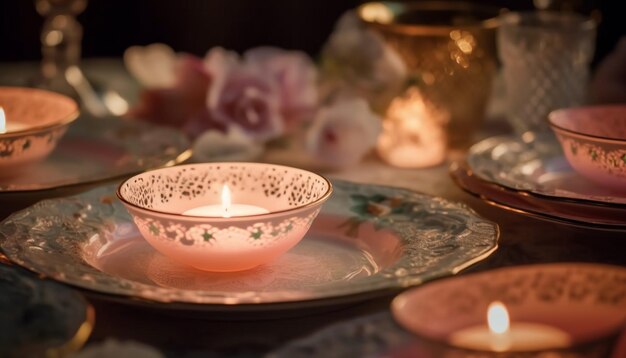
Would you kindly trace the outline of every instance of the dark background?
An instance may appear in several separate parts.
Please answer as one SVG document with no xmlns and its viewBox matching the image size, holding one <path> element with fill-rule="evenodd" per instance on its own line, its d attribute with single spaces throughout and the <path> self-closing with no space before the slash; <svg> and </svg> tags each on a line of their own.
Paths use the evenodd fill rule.
<svg viewBox="0 0 626 358">
<path fill-rule="evenodd" d="M 131 45 L 143 45 L 155 42 L 165 42 L 176 50 L 202 55 L 211 47 L 217 45 L 240 51 L 259 45 L 273 45 L 290 49 L 301 49 L 312 55 L 316 55 L 332 29 L 333 24 L 343 12 L 363 2 L 355 0 L 90 0 L 86 10 L 78 18 L 84 28 L 83 57 L 110 57 L 121 56 L 124 50 Z M 39 35 L 44 20 L 35 10 L 33 0 L 0 0 L 0 61 L 40 60 Z M 619 0 L 553 0 L 558 8 L 567 7 L 588 14 L 594 10 L 600 10 L 603 19 L 599 27 L 595 64 L 611 50 L 626 28 Z M 516 10 L 533 8 L 532 0 L 483 0 L 476 2 L 496 5 Z"/>
</svg>

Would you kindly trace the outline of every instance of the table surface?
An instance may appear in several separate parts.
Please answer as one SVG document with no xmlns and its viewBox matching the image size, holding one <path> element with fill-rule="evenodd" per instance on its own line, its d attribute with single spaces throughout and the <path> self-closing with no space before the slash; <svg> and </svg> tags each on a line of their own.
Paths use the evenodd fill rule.
<svg viewBox="0 0 626 358">
<path fill-rule="evenodd" d="M 195 315 L 161 311 L 118 303 L 91 294 L 87 297 L 96 310 L 96 325 L 88 344 L 110 338 L 141 341 L 176 356 L 260 356 L 294 339 L 308 335 L 330 324 L 370 314 L 388 311 L 391 297 L 383 297 L 347 307 L 329 308 L 324 311 L 304 312 L 293 317 L 281 318 L 266 317 L 262 319 L 246 317 L 242 314 L 213 316 L 209 314 Z M 400 169 L 387 166 L 374 156 L 357 166 L 344 171 L 327 173 L 331 178 L 403 187 L 467 204 L 485 218 L 498 223 L 501 232 L 499 249 L 489 257 L 459 274 L 463 274 L 513 265 L 556 262 L 595 262 L 626 266 L 626 234 L 571 227 L 539 220 L 491 206 L 464 192 L 453 183 L 448 172 L 450 161 L 437 167 L 424 169 Z M 103 80 L 127 98 L 136 98 L 137 87 L 129 86 L 128 78 L 119 60 L 98 60 L 85 61 L 84 70 L 90 77 Z M 36 63 L 0 64 L 0 85 L 15 85 L 25 78 L 25 73 L 35 73 Z M 502 126 L 495 120 L 486 123 L 482 136 L 502 131 Z M 19 209 L 19 205 L 0 197 L 0 206 L 11 211 Z M 266 160 L 282 161 L 281 154 L 273 153 Z M 451 160 L 462 158 L 463 153 L 455 152 L 450 155 Z"/>
</svg>

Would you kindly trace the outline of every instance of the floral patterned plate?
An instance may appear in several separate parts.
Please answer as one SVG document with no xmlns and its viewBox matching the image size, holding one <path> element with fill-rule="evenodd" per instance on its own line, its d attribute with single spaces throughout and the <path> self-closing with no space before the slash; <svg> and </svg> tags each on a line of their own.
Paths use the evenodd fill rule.
<svg viewBox="0 0 626 358">
<path fill-rule="evenodd" d="M 115 117 L 96 119 L 88 117 L 81 117 L 74 122 L 51 155 L 41 162 L 34 165 L 18 175 L 0 179 L 0 198 L 6 194 L 38 191 L 105 181 L 133 174 L 146 169 L 177 163 L 189 157 L 189 143 L 185 136 L 177 130 L 152 125 L 145 122 L 126 120 Z"/>
<path fill-rule="evenodd" d="M 573 170 L 568 163 L 557 140 L 550 134 L 526 141 L 521 138 L 504 136 L 488 138 L 472 146 L 467 157 L 467 161 L 472 172 L 481 179 L 512 189 L 533 195 L 556 200 L 574 201 L 592 205 L 618 206 L 626 209 L 626 195 L 610 191 L 606 188 L 593 183 L 582 177 Z"/>
<path fill-rule="evenodd" d="M 165 303 L 172 308 L 206 310 L 243 307 L 250 309 L 272 303 L 307 303 L 312 307 L 336 300 L 353 302 L 382 295 L 440 277 L 454 274 L 491 254 L 497 248 L 498 226 L 483 219 L 463 205 L 399 188 L 334 181 L 334 192 L 304 239 L 293 249 L 274 262 L 251 270 L 238 273 L 208 273 L 177 264 L 158 253 L 142 238 L 130 216 L 114 195 L 115 187 L 107 186 L 72 197 L 44 201 L 11 216 L 0 225 L 0 247 L 10 260 L 42 275 L 65 283 L 101 293 Z"/>
</svg>

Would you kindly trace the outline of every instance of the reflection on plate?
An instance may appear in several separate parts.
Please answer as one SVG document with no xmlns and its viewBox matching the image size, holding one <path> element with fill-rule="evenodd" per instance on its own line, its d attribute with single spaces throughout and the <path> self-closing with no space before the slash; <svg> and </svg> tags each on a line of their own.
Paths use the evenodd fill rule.
<svg viewBox="0 0 626 358">
<path fill-rule="evenodd" d="M 126 120 L 115 117 L 96 119 L 82 116 L 73 123 L 52 154 L 43 161 L 35 164 L 18 175 L 0 179 L 0 195 L 19 192 L 43 190 L 99 182 L 129 175 L 151 168 L 177 163 L 188 158 L 189 142 L 182 133 L 174 129 L 154 126 L 145 122 Z"/>
<path fill-rule="evenodd" d="M 227 305 L 279 303 L 308 301 L 313 305 L 319 304 L 319 299 L 358 300 L 454 273 L 486 257 L 497 248 L 498 226 L 481 218 L 464 206 L 403 189 L 336 181 L 334 185 L 335 191 L 309 232 L 299 245 L 273 263 L 242 273 L 207 273 L 176 264 L 153 250 L 140 236 L 128 213 L 115 198 L 113 186 L 100 188 L 71 198 L 48 200 L 13 215 L 0 226 L 0 246 L 10 260 L 47 277 L 101 293 L 143 298 L 151 301 L 210 304 L 205 306 L 192 305 L 194 309 L 211 309 L 211 305 Z"/>
<path fill-rule="evenodd" d="M 455 163 L 451 168 L 451 175 L 453 179 L 462 189 L 482 199 L 488 203 L 499 207 L 545 220 L 552 221 L 579 227 L 619 231 L 626 230 L 626 209 L 619 207 L 590 205 L 585 202 L 575 202 L 561 201 L 530 195 L 524 192 L 515 191 L 481 179 L 470 170 L 465 164 Z"/>
<path fill-rule="evenodd" d="M 554 199 L 584 202 L 590 204 L 619 206 L 626 207 L 626 195 L 614 192 L 590 182 L 578 174 L 569 166 L 558 142 L 551 136 L 540 136 L 531 141 L 527 142 L 520 138 L 503 136 L 490 138 L 473 145 L 468 154 L 467 159 L 469 167 L 475 175 L 486 181 L 492 182 L 508 188 Z"/>
<path fill-rule="evenodd" d="M 2 324 L 0 328 L 0 357 L 24 357 L 63 356 L 76 351 L 81 348 L 90 334 L 94 323 L 93 310 L 79 294 L 74 291 L 56 283 L 38 280 L 32 275 L 15 268 L 0 265 L 0 317 Z"/>
</svg>

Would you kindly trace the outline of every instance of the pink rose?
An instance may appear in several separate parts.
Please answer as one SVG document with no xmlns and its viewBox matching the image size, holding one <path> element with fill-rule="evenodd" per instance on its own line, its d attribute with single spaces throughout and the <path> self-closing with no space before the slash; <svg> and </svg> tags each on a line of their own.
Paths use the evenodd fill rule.
<svg viewBox="0 0 626 358">
<path fill-rule="evenodd" d="M 244 53 L 244 61 L 245 65 L 270 76 L 276 81 L 280 95 L 280 109 L 285 122 L 285 126 L 290 129 L 305 120 L 311 119 L 318 102 L 317 81 L 317 70 L 310 58 L 304 53 L 300 51 L 289 51 L 271 47 L 256 47 Z"/>
<path fill-rule="evenodd" d="M 226 74 L 216 74 L 218 81 L 210 88 L 207 102 L 211 116 L 217 122 L 227 126 L 233 125 L 238 127 L 251 137 L 263 141 L 273 139 L 283 134 L 283 118 L 280 112 L 279 94 L 274 82 L 271 78 L 253 70 L 241 67 L 233 70 Z"/>
</svg>

